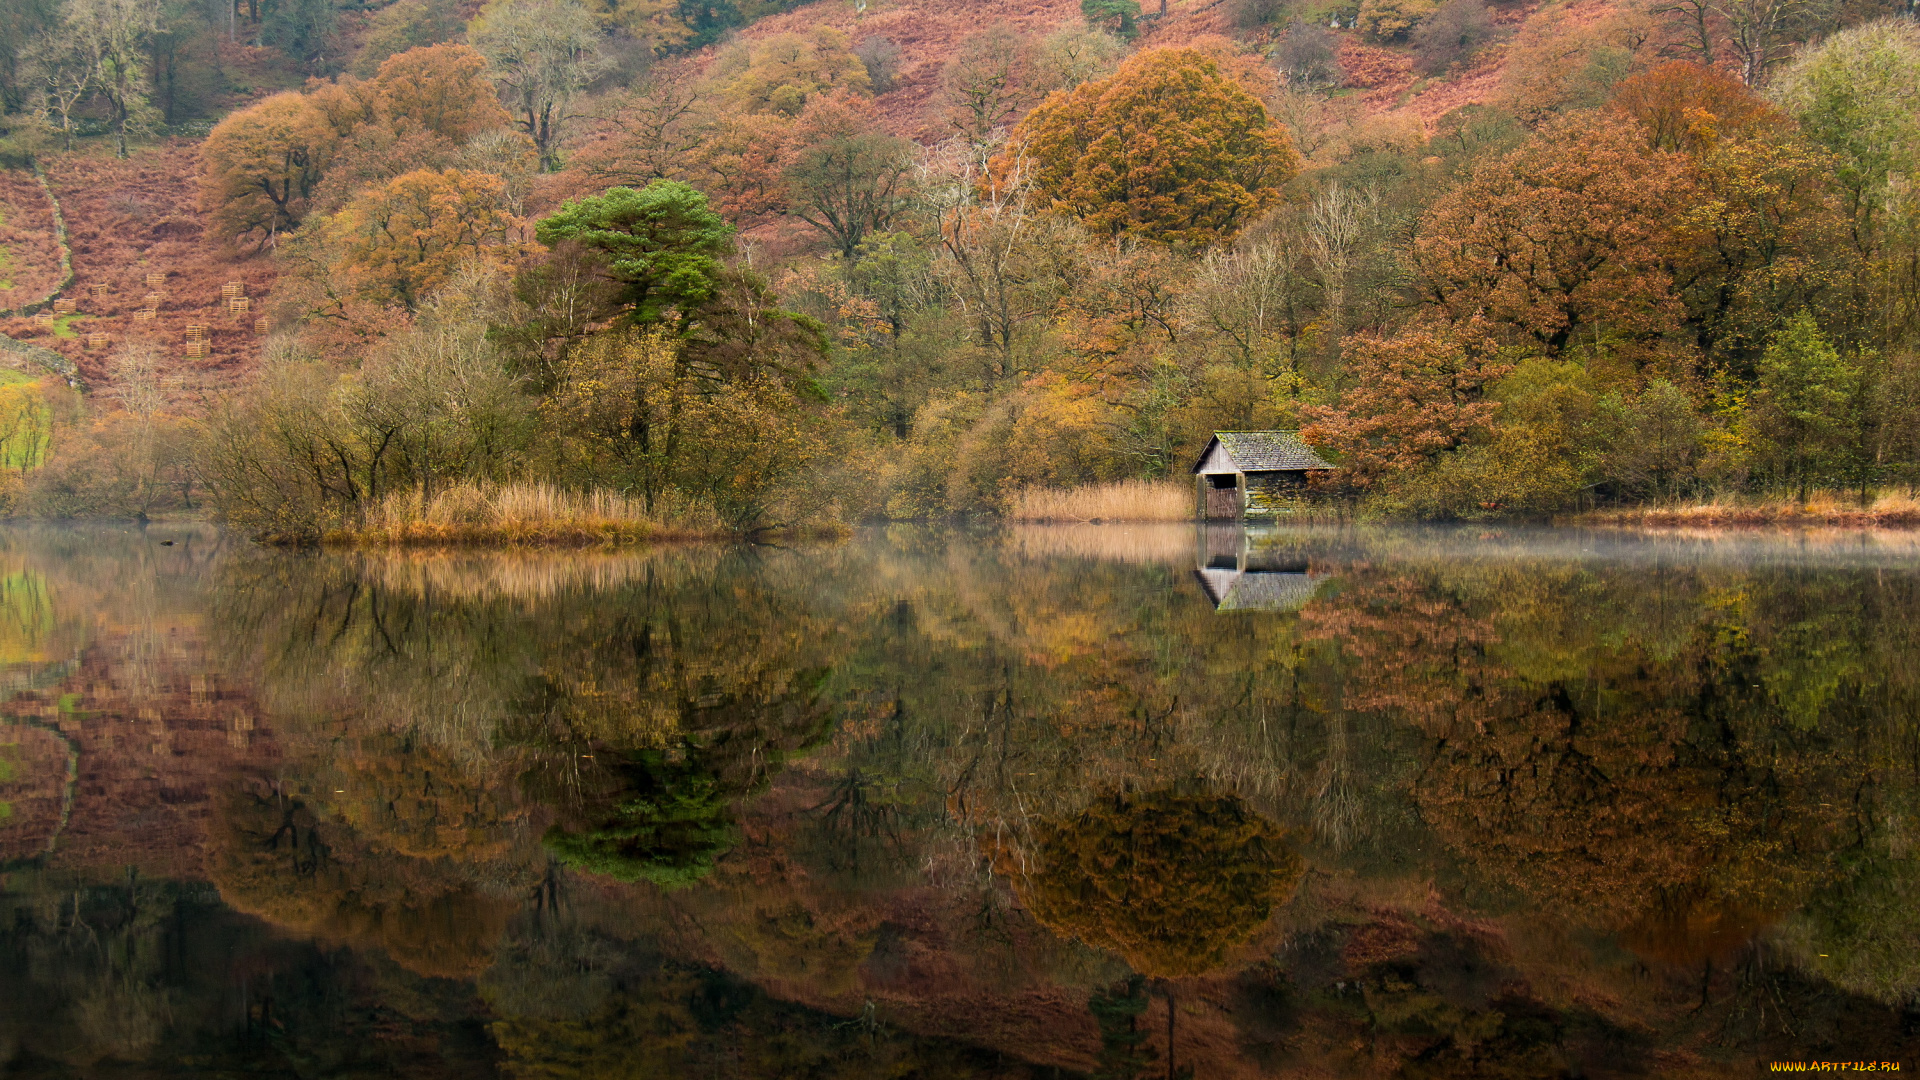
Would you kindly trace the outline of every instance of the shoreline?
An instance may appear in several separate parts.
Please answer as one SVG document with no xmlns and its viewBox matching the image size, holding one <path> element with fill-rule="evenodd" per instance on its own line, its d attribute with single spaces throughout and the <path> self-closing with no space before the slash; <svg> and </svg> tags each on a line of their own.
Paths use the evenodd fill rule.
<svg viewBox="0 0 1920 1080">
<path fill-rule="evenodd" d="M 250 538 L 261 546 L 285 548 L 312 547 L 340 550 L 384 550 L 457 549 L 507 551 L 631 549 L 665 545 L 751 543 L 843 539 L 852 532 L 847 527 L 794 529 L 786 527 L 744 531 L 665 528 L 622 524 L 541 526 L 526 528 L 503 526 L 436 526 L 415 524 L 398 530 L 330 530 L 317 537 L 282 534 L 264 534 Z"/>
<path fill-rule="evenodd" d="M 1554 524 L 1625 527 L 1665 527 L 1686 526 L 1758 529 L 1819 527 L 1920 529 L 1920 503 L 1901 498 L 1889 501 L 1890 505 L 1846 506 L 1823 502 L 1804 504 L 1698 504 L 1686 506 L 1644 507 L 1589 511 L 1552 519 Z"/>
</svg>

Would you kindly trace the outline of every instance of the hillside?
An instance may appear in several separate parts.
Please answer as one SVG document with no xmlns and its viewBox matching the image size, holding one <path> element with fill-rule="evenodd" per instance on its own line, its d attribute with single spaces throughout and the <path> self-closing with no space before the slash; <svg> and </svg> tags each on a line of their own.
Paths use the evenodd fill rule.
<svg viewBox="0 0 1920 1080">
<path fill-rule="evenodd" d="M 823 26 L 840 30 L 856 42 L 870 36 L 885 36 L 900 48 L 899 85 L 875 98 L 878 111 L 893 132 L 928 144 L 947 136 L 936 101 L 942 70 L 967 36 L 991 25 L 1006 25 L 1033 36 L 1082 21 L 1076 0 L 972 0 L 951 4 L 915 2 L 875 4 L 862 13 L 846 0 L 819 0 L 787 12 L 765 18 L 739 31 L 739 38 L 750 42 L 784 34 L 799 34 Z M 1548 5 L 1536 0 L 1493 8 L 1493 21 L 1509 33 L 1506 41 L 1486 48 L 1466 69 L 1445 77 L 1424 78 L 1416 73 L 1409 48 L 1367 44 L 1351 27 L 1335 31 L 1346 91 L 1360 98 L 1372 115 L 1403 113 L 1418 118 L 1429 131 L 1437 118 L 1463 105 L 1489 103 L 1497 98 L 1512 43 Z M 1244 34 L 1234 28 L 1226 0 L 1172 0 L 1164 17 L 1143 16 L 1139 48 L 1185 44 L 1207 37 L 1239 38 L 1256 50 L 1272 47 L 1272 30 Z M 1550 8 L 1563 27 L 1573 29 L 1595 24 L 1616 10 L 1616 0 L 1576 0 Z"/>
<path fill-rule="evenodd" d="M 275 278 L 274 263 L 267 251 L 228 249 L 204 237 L 197 214 L 196 139 L 171 138 L 118 162 L 101 145 L 47 157 L 48 170 L 69 224 L 76 280 L 65 295 L 77 301 L 80 316 L 53 327 L 24 317 L 0 321 L 0 333 L 54 349 L 75 362 L 87 384 L 104 380 L 107 352 L 137 327 L 162 344 L 166 358 L 165 383 L 177 393 L 224 384 L 256 360 L 260 338 L 253 327 Z M 884 36 L 899 48 L 897 84 L 875 98 L 875 113 L 888 129 L 929 146 L 950 134 L 938 102 L 942 70 L 968 36 L 995 24 L 1037 37 L 1082 20 L 1076 0 L 973 0 L 950 4 L 919 1 L 874 4 L 862 12 L 846 0 L 821 0 L 764 18 L 738 31 L 737 39 L 750 43 L 831 26 L 855 41 Z M 1437 118 L 1463 105 L 1495 100 L 1513 40 L 1543 8 L 1537 0 L 1493 11 L 1509 38 L 1484 50 L 1467 69 L 1439 79 L 1419 77 L 1408 49 L 1368 44 L 1349 28 L 1335 32 L 1345 87 L 1335 95 L 1359 101 L 1368 115 L 1411 117 L 1430 133 Z M 54 265 L 49 213 L 32 175 L 16 170 L 0 172 L 0 238 L 8 261 L 0 265 L 0 303 L 46 292 Z M 1237 34 L 1224 0 L 1174 0 L 1164 16 L 1143 16 L 1140 49 L 1236 36 L 1257 52 L 1273 47 L 1271 30 Z M 1593 23 L 1614 10 L 1613 0 L 1576 0 L 1553 9 L 1568 27 Z M 535 190 L 536 206 L 581 193 L 579 176 L 550 177 Z M 755 233 L 781 252 L 805 242 L 791 222 L 777 222 Z M 238 281 L 252 304 L 244 315 L 228 314 L 221 287 Z M 251 71 L 262 63 L 242 48 L 257 97 L 286 83 Z M 188 356 L 189 326 L 206 326 L 205 356 Z M 153 292 L 160 298 L 150 323 L 135 322 Z M 711 46 L 689 62 L 709 68 L 721 49 Z M 108 349 L 87 348 L 88 334 L 107 334 Z M 164 285 L 148 287 L 149 273 L 164 274 Z"/>
<path fill-rule="evenodd" d="M 257 310 L 275 279 L 272 259 L 262 252 L 226 249 L 206 237 L 198 211 L 194 172 L 199 141 L 177 138 L 136 151 L 128 161 L 117 160 L 102 146 L 46 157 L 45 166 L 68 225 L 75 280 L 64 295 L 77 302 L 78 316 L 49 326 L 29 318 L 0 319 L 0 333 L 55 350 L 75 362 L 88 386 L 103 383 L 110 350 L 138 330 L 160 344 L 164 350 L 163 384 L 178 394 L 220 382 L 248 366 L 258 354 L 254 313 L 229 315 L 221 291 L 229 282 L 239 282 Z M 188 357 L 188 327 L 207 326 L 206 356 Z M 135 322 L 151 295 L 158 298 L 152 321 Z M 107 348 L 88 348 L 88 335 L 103 333 L 108 336 Z M 13 170 L 0 176 L 16 179 L 32 175 Z M 162 274 L 159 285 L 149 285 L 149 274 Z"/>
</svg>

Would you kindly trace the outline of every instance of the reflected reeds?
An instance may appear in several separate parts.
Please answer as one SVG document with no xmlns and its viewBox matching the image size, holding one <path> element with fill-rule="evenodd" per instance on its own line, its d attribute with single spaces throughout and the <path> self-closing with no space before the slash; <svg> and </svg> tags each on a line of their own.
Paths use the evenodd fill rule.
<svg viewBox="0 0 1920 1080">
<path fill-rule="evenodd" d="M 1006 530 L 1003 547 L 1009 554 L 1030 559 L 1080 558 L 1127 564 L 1148 564 L 1181 565 L 1191 558 L 1195 526 L 1189 522 L 1174 523 L 1086 524 L 1024 524 L 1012 526 Z"/>
</svg>

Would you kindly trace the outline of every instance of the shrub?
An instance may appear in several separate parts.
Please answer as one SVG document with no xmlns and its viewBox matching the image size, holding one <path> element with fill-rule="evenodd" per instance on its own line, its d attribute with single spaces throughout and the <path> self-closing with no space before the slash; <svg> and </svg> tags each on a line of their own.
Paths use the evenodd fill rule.
<svg viewBox="0 0 1920 1080">
<path fill-rule="evenodd" d="M 1433 0 L 1362 0 L 1357 20 L 1357 27 L 1368 40 L 1379 43 L 1398 43 L 1406 40 L 1416 26 L 1437 10 Z"/>
<path fill-rule="evenodd" d="M 1288 0 L 1229 0 L 1229 19 L 1235 27 L 1244 30 L 1254 30 L 1280 22 L 1290 6 Z"/>
<path fill-rule="evenodd" d="M 1466 67 L 1479 51 L 1504 36 L 1504 31 L 1492 21 L 1489 10 L 1483 0 L 1450 0 L 1413 31 L 1411 38 L 1415 50 L 1416 70 L 1425 75 L 1438 75 L 1456 66 Z"/>
<path fill-rule="evenodd" d="M 881 94 L 893 89 L 897 82 L 902 49 L 887 36 L 871 35 L 862 40 L 853 52 L 864 66 L 874 94 Z"/>
<path fill-rule="evenodd" d="M 1317 23 L 1296 23 L 1291 26 L 1273 54 L 1274 66 L 1287 85 L 1303 89 L 1314 90 L 1330 88 L 1342 82 L 1345 74 L 1338 61 L 1334 35 Z"/>
</svg>

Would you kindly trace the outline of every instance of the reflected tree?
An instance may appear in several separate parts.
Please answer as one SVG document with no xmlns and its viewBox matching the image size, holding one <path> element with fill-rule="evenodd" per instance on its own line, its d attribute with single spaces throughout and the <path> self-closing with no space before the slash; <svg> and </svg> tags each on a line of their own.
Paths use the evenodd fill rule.
<svg viewBox="0 0 1920 1080">
<path fill-rule="evenodd" d="M 1112 792 L 1099 797 L 1075 817 L 1039 825 L 1034 836 L 1038 870 L 1015 881 L 1034 918 L 1059 932 L 1122 955 L 1139 973 L 1164 977 L 1196 975 L 1221 965 L 1291 896 L 1305 863 L 1286 845 L 1283 831 L 1233 797 L 1179 788 L 1139 794 Z"/>
</svg>

